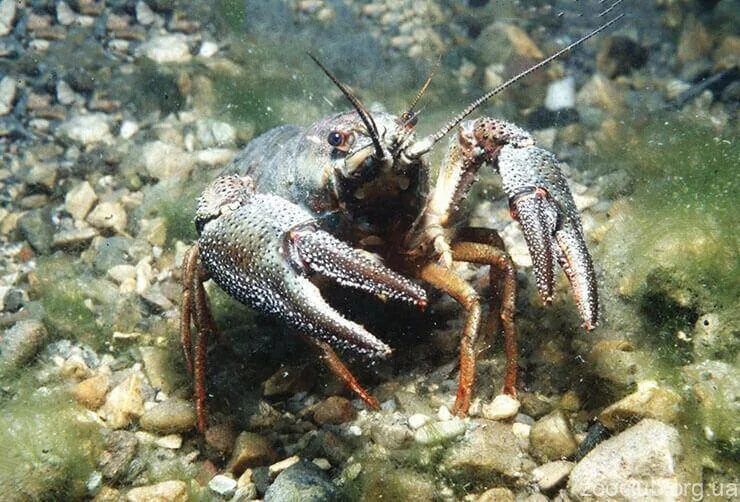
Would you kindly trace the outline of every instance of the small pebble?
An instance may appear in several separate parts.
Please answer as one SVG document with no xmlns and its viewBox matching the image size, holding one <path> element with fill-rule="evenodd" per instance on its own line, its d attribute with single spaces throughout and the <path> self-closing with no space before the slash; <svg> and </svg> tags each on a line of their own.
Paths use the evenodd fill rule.
<svg viewBox="0 0 740 502">
<path fill-rule="evenodd" d="M 105 402 L 99 411 L 100 416 L 106 421 L 108 427 L 114 429 L 120 429 L 128 426 L 134 418 L 138 418 L 144 413 L 143 384 L 141 376 L 136 373 L 132 373 L 111 391 L 108 395 Z"/>
<path fill-rule="evenodd" d="M 569 475 L 575 463 L 567 461 L 553 461 L 539 466 L 532 471 L 532 478 L 537 484 L 542 491 L 548 491 L 560 485 Z"/>
<path fill-rule="evenodd" d="M 57 3 L 56 8 L 56 14 L 58 22 L 62 25 L 68 26 L 74 23 L 77 17 L 75 13 L 69 6 L 66 2 L 62 1 Z"/>
<path fill-rule="evenodd" d="M 348 399 L 338 396 L 331 396 L 313 407 L 313 417 L 315 422 L 320 425 L 327 424 L 339 424 L 347 422 L 353 419 L 356 415 L 356 411 Z"/>
<path fill-rule="evenodd" d="M 312 462 L 321 469 L 325 471 L 331 469 L 331 464 L 327 459 L 323 458 L 316 458 L 312 460 Z"/>
<path fill-rule="evenodd" d="M 0 116 L 6 115 L 12 111 L 14 102 L 16 95 L 17 83 L 16 79 L 9 76 L 7 76 L 0 80 Z"/>
<path fill-rule="evenodd" d="M 125 498 L 129 502 L 150 502 L 155 500 L 162 501 L 185 502 L 188 498 L 188 486 L 184 481 L 176 480 L 172 480 L 150 485 L 134 488 L 128 491 Z"/>
<path fill-rule="evenodd" d="M 194 407 L 191 402 L 181 399 L 173 398 L 157 404 L 145 411 L 140 420 L 141 427 L 145 430 L 162 434 L 169 434 L 186 432 L 192 429 L 195 425 L 196 420 Z"/>
<path fill-rule="evenodd" d="M 446 441 L 464 433 L 466 426 L 464 421 L 458 418 L 450 419 L 450 420 L 427 424 L 415 431 L 413 437 L 416 442 L 422 444 L 432 444 Z"/>
<path fill-rule="evenodd" d="M 414 430 L 418 429 L 424 425 L 429 421 L 429 417 L 420 413 L 416 413 L 408 417 L 407 421 L 410 428 Z"/>
<path fill-rule="evenodd" d="M 209 41 L 205 41 L 201 46 L 199 52 L 199 56 L 207 58 L 214 56 L 218 51 L 218 46 L 215 42 Z"/>
<path fill-rule="evenodd" d="M 566 78 L 553 82 L 548 87 L 544 104 L 548 110 L 555 111 L 574 107 L 576 99 L 575 80 L 573 77 L 566 77 Z"/>
<path fill-rule="evenodd" d="M 93 188 L 88 181 L 83 181 L 69 190 L 65 196 L 65 210 L 76 220 L 82 220 L 86 217 L 98 198 Z"/>
<path fill-rule="evenodd" d="M 208 484 L 209 489 L 216 493 L 225 497 L 229 497 L 233 495 L 237 487 L 237 481 L 230 477 L 223 475 L 217 475 L 212 478 Z"/>
<path fill-rule="evenodd" d="M 77 401 L 88 409 L 95 410 L 99 408 L 105 401 L 106 394 L 109 387 L 109 379 L 108 375 L 104 373 L 100 373 L 85 380 L 77 384 L 72 390 L 72 395 Z"/>
<path fill-rule="evenodd" d="M 135 122 L 127 120 L 122 123 L 120 130 L 120 135 L 122 139 L 129 139 L 135 135 L 138 132 L 139 128 L 138 124 Z"/>
<path fill-rule="evenodd" d="M 170 434 L 165 436 L 160 437 L 155 440 L 155 444 L 163 448 L 171 449 L 176 450 L 182 447 L 182 436 L 175 434 Z"/>
<path fill-rule="evenodd" d="M 234 452 L 227 468 L 236 475 L 242 474 L 247 468 L 268 465 L 275 462 L 277 456 L 270 443 L 267 439 L 255 433 L 249 432 L 243 432 L 238 436 L 234 446 Z"/>
<path fill-rule="evenodd" d="M 437 415 L 437 416 L 440 421 L 447 421 L 453 418 L 453 416 L 449 409 L 445 405 L 441 405 L 439 409 Z"/>
<path fill-rule="evenodd" d="M 570 427 L 568 420 L 561 411 L 558 410 L 547 415 L 538 420 L 532 427 L 530 434 L 531 451 L 534 456 L 542 460 L 557 460 L 571 456 L 576 450 L 578 445 Z"/>
<path fill-rule="evenodd" d="M 506 420 L 515 416 L 516 416 L 520 407 L 520 402 L 511 396 L 505 394 L 501 394 L 496 396 L 492 402 L 482 406 L 482 414 L 484 418 L 491 420 Z"/>
<path fill-rule="evenodd" d="M 273 464 L 269 466 L 268 471 L 271 476 L 274 476 L 291 466 L 295 464 L 300 461 L 300 457 L 296 455 L 285 459 Z"/>
</svg>

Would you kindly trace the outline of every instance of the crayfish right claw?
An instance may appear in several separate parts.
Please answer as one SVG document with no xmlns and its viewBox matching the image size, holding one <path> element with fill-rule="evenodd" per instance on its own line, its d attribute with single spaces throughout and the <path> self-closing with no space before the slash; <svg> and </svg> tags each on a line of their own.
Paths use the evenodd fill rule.
<svg viewBox="0 0 740 502">
<path fill-rule="evenodd" d="M 571 283 L 575 300 L 586 330 L 594 329 L 598 321 L 598 295 L 593 265 L 586 244 L 579 215 L 570 190 L 554 155 L 536 146 L 517 147 L 512 145 L 507 145 L 502 148 L 498 158 L 499 171 L 508 196 L 512 215 L 520 224 L 531 256 L 539 294 L 545 303 L 549 303 L 552 299 L 554 284 L 554 262 L 558 262 Z"/>
</svg>

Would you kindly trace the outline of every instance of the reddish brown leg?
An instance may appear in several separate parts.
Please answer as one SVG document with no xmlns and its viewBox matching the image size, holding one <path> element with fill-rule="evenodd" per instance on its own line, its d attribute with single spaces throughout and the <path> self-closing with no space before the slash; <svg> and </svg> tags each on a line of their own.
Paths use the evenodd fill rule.
<svg viewBox="0 0 740 502">
<path fill-rule="evenodd" d="M 188 372 L 192 375 L 193 370 L 192 351 L 192 340 L 191 327 L 193 304 L 193 286 L 197 271 L 198 249 L 197 243 L 186 252 L 183 262 L 182 281 L 181 312 L 180 321 L 180 331 L 181 343 Z"/>
<path fill-rule="evenodd" d="M 489 279 L 490 293 L 488 314 L 481 328 L 478 345 L 479 353 L 486 347 L 490 346 L 495 336 L 497 336 L 501 328 L 502 286 L 503 275 L 501 268 L 492 265 L 489 269 Z M 504 243 L 498 232 L 493 229 L 481 227 L 464 227 L 457 232 L 455 236 L 455 242 L 472 242 L 490 245 L 499 249 L 505 249 Z"/>
<path fill-rule="evenodd" d="M 207 425 L 206 396 L 206 354 L 208 337 L 216 333 L 215 325 L 211 313 L 203 283 L 207 279 L 207 275 L 198 262 L 199 253 L 197 243 L 186 254 L 183 265 L 183 285 L 181 323 L 180 322 L 181 338 L 187 366 L 193 376 L 197 424 L 198 430 L 204 434 Z M 195 337 L 191 332 L 191 320 L 195 326 Z"/>
<path fill-rule="evenodd" d="M 307 335 L 302 335 L 302 338 L 315 347 L 321 352 L 321 356 L 331 371 L 365 402 L 368 407 L 377 411 L 380 407 L 377 399 L 365 390 L 338 356 L 331 346 L 327 343 Z"/>
<path fill-rule="evenodd" d="M 472 286 L 448 268 L 442 266 L 435 263 L 431 263 L 421 268 L 419 278 L 453 297 L 467 312 L 461 340 L 460 353 L 460 369 L 458 389 L 453 411 L 457 416 L 465 416 L 469 408 L 475 377 L 475 365 L 476 359 L 475 342 L 479 329 L 481 314 L 480 300 Z"/>
<path fill-rule="evenodd" d="M 459 242 L 452 246 L 453 260 L 490 265 L 491 269 L 491 280 L 498 279 L 500 273 L 502 277 L 500 297 L 500 317 L 504 332 L 504 342 L 506 358 L 506 368 L 504 381 L 503 392 L 510 395 L 516 395 L 517 363 L 517 336 L 514 321 L 516 294 L 516 274 L 512 261 L 506 252 L 490 244 L 471 242 Z M 497 289 L 498 281 L 491 285 Z M 494 307 L 498 310 L 499 306 Z"/>
</svg>

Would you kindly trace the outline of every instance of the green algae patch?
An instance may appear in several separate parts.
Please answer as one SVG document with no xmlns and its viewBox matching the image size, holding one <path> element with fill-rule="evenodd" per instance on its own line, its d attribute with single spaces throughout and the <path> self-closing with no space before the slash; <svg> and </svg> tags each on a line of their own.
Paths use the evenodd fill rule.
<svg viewBox="0 0 740 502">
<path fill-rule="evenodd" d="M 605 157 L 613 159 L 610 165 L 628 172 L 631 183 L 618 189 L 628 193 L 628 203 L 615 216 L 615 227 L 608 232 L 601 247 L 604 251 L 604 265 L 619 264 L 629 259 L 630 274 L 645 277 L 657 266 L 672 268 L 675 280 L 685 288 L 706 288 L 709 302 L 720 308 L 733 305 L 740 293 L 739 266 L 740 235 L 737 231 L 736 198 L 740 190 L 740 149 L 732 137 L 723 138 L 708 130 L 674 121 L 669 122 L 656 119 L 641 126 L 624 126 L 624 144 L 605 146 Z"/>
<path fill-rule="evenodd" d="M 613 194 L 625 196 L 610 211 L 611 222 L 595 256 L 604 272 L 603 290 L 607 298 L 615 292 L 638 310 L 641 325 L 627 326 L 627 331 L 640 332 L 642 339 L 657 347 L 667 362 L 685 364 L 692 360 L 691 332 L 697 320 L 706 313 L 736 308 L 740 290 L 740 235 L 737 231 L 736 196 L 740 191 L 740 173 L 736 170 L 740 159 L 740 150 L 732 139 L 719 137 L 712 131 L 674 121 L 668 122 L 656 119 L 641 125 L 629 124 L 620 131 L 624 143 L 605 145 L 605 165 L 627 172 L 631 183 L 612 188 Z"/>
<path fill-rule="evenodd" d="M 166 231 L 165 246 L 170 248 L 177 240 L 189 243 L 197 239 L 196 229 L 193 220 L 198 198 L 207 184 L 208 176 L 215 176 L 215 173 L 204 170 L 197 170 L 190 179 L 184 180 L 176 178 L 161 181 L 144 189 L 144 200 L 134 214 L 134 218 L 139 221 L 144 218 L 160 217 L 164 218 Z"/>
<path fill-rule="evenodd" d="M 44 322 L 53 339 L 67 338 L 89 344 L 94 347 L 100 347 L 106 342 L 105 327 L 98 322 L 96 314 L 87 304 L 91 301 L 91 294 L 97 284 L 88 267 L 81 262 L 61 253 L 40 260 L 32 282 L 32 294 L 40 300 L 44 310 Z"/>
<path fill-rule="evenodd" d="M 434 479 L 430 476 L 407 468 L 397 468 L 392 465 L 384 464 L 363 465 L 363 471 L 360 477 L 356 480 L 356 484 L 346 490 L 345 495 L 351 500 L 371 501 L 381 500 L 430 501 L 436 499 L 436 495 L 439 491 Z"/>
<path fill-rule="evenodd" d="M 22 387 L 14 397 L 0 404 L 0 419 L 4 425 L 0 431 L 0 447 L 3 453 L 0 457 L 0 493 L 15 494 L 18 498 L 28 500 L 63 500 L 82 499 L 86 494 L 86 482 L 94 470 L 101 443 L 97 426 L 86 419 L 84 414 L 62 390 L 50 390 L 44 387 L 33 390 L 38 384 L 34 381 L 28 388 L 21 382 L 15 382 L 16 387 Z"/>
<path fill-rule="evenodd" d="M 432 466 L 428 461 L 433 457 L 439 457 L 441 450 L 436 447 L 432 449 L 415 447 L 390 452 L 382 447 L 370 446 L 357 456 L 355 462 L 348 464 L 340 476 L 340 483 L 343 496 L 348 500 L 434 500 L 439 488 Z"/>
</svg>

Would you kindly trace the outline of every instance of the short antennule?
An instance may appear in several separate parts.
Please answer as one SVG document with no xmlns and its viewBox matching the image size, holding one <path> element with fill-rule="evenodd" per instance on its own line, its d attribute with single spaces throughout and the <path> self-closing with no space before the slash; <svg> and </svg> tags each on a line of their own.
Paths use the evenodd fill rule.
<svg viewBox="0 0 740 502">
<path fill-rule="evenodd" d="M 422 86 L 408 107 L 406 112 L 402 113 L 402 117 L 406 116 L 410 116 L 416 106 L 421 98 L 422 98 L 439 68 L 441 63 L 441 57 L 438 57 L 429 74 L 427 78 Z"/>
<path fill-rule="evenodd" d="M 469 115 L 492 97 L 500 93 L 523 78 L 540 69 L 609 27 L 624 17 L 624 12 L 613 19 L 601 25 L 587 34 L 532 66 L 518 74 L 502 84 L 483 95 L 472 102 L 463 110 L 435 133 L 430 135 L 423 139 L 416 142 L 405 154 L 411 158 L 416 158 L 425 153 L 437 142 L 441 139 Z"/>
</svg>

